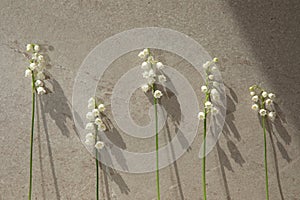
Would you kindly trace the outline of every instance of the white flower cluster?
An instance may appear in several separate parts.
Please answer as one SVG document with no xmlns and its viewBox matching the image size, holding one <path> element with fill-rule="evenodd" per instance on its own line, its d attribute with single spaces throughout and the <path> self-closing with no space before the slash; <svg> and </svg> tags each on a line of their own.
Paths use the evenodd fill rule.
<svg viewBox="0 0 300 200">
<path fill-rule="evenodd" d="M 205 111 L 203 112 L 199 112 L 198 115 L 199 120 L 203 120 L 205 119 L 207 114 L 210 112 L 213 114 L 217 114 L 218 113 L 218 109 L 212 104 L 211 100 L 218 100 L 220 97 L 218 90 L 215 88 L 218 86 L 218 82 L 215 81 L 215 78 L 213 74 L 217 69 L 216 66 L 213 66 L 214 63 L 218 62 L 218 58 L 214 58 L 212 61 L 208 61 L 202 65 L 205 71 L 206 75 L 206 85 L 201 86 L 201 90 L 205 95 L 206 96 L 204 104 Z"/>
<path fill-rule="evenodd" d="M 26 47 L 26 51 L 32 53 L 31 57 L 29 60 L 30 64 L 29 65 L 25 71 L 25 77 L 31 76 L 32 77 L 34 82 L 34 86 L 37 92 L 37 93 L 41 95 L 46 93 L 46 91 L 44 87 L 45 86 L 44 84 L 45 76 L 44 71 L 46 64 L 44 57 L 40 52 L 40 46 L 36 44 L 27 44 Z"/>
<path fill-rule="evenodd" d="M 273 108 L 273 103 L 275 96 L 275 94 L 271 93 L 269 93 L 260 87 L 256 85 L 254 85 L 249 88 L 251 97 L 252 97 L 252 100 L 254 103 L 251 108 L 256 111 L 263 117 L 268 116 L 269 119 L 273 121 L 276 117 L 276 113 Z"/>
<path fill-rule="evenodd" d="M 104 143 L 101 141 L 97 141 L 95 140 L 96 136 L 95 130 L 97 129 L 101 131 L 105 131 L 106 130 L 106 126 L 103 121 L 101 117 L 101 112 L 102 114 L 105 110 L 105 108 L 104 104 L 97 104 L 97 99 L 92 97 L 88 101 L 88 109 L 92 110 L 90 111 L 86 114 L 86 117 L 89 121 L 90 122 L 86 124 L 86 130 L 91 131 L 86 135 L 85 139 L 85 143 L 90 146 L 94 146 L 96 149 L 100 150 L 104 147 Z"/>
<path fill-rule="evenodd" d="M 147 80 L 147 83 L 141 86 L 141 90 L 142 88 L 143 92 L 147 92 L 151 89 L 154 90 L 154 83 L 158 81 L 159 83 L 163 83 L 167 81 L 167 78 L 163 74 L 161 70 L 165 67 L 164 66 L 161 62 L 155 60 L 151 53 L 149 49 L 145 49 L 139 53 L 138 56 L 144 60 L 141 66 L 141 68 L 145 71 L 142 73 L 143 77 Z M 153 91 L 153 96 L 156 98 L 161 98 L 163 94 L 162 93 L 160 90 L 157 90 Z"/>
</svg>

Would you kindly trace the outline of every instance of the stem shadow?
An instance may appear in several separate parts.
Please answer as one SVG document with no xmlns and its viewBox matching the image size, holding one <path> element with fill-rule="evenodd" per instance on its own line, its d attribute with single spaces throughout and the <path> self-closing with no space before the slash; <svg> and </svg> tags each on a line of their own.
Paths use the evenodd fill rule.
<svg viewBox="0 0 300 200">
<path fill-rule="evenodd" d="M 42 196 L 42 198 L 45 200 L 46 198 L 45 189 L 44 185 L 45 187 L 44 175 L 43 166 L 42 153 L 41 138 L 40 121 L 40 111 L 38 103 L 36 103 L 36 113 L 37 121 L 36 119 L 37 129 L 38 148 L 39 154 L 39 160 L 40 166 L 41 180 Z M 37 102 L 37 97 L 36 100 Z"/>
<path fill-rule="evenodd" d="M 246 162 L 243 157 L 234 141 L 235 139 L 237 142 L 241 141 L 241 136 L 234 122 L 235 120 L 234 112 L 236 111 L 236 105 L 238 102 L 238 97 L 237 95 L 232 88 L 225 84 L 226 88 L 229 90 L 229 94 L 226 94 L 227 105 L 226 106 L 226 115 L 225 122 L 223 128 L 223 133 L 225 137 L 226 141 L 227 147 L 230 153 L 230 156 L 241 168 L 245 162 Z M 222 177 L 225 189 L 226 195 L 227 200 L 231 200 L 230 190 L 228 185 L 225 168 L 230 171 L 234 172 L 233 168 L 229 159 L 225 152 L 221 147 L 219 141 L 216 144 L 217 151 L 219 160 Z M 214 120 L 218 120 L 215 117 Z"/>
<path fill-rule="evenodd" d="M 164 94 L 163 98 L 158 99 L 158 104 L 160 104 L 165 110 L 167 114 L 164 118 L 165 118 L 165 126 L 167 134 L 165 138 L 169 142 L 170 142 L 171 159 L 174 160 L 173 165 L 176 178 L 176 185 L 178 186 L 179 198 L 183 200 L 185 199 L 179 172 L 178 167 L 177 161 L 175 159 L 175 152 L 174 147 L 171 143 L 172 139 L 172 137 L 168 120 L 169 118 L 175 128 L 176 137 L 178 137 L 178 140 L 183 149 L 190 151 L 191 149 L 187 140 L 182 132 L 180 131 L 179 126 L 180 122 L 182 118 L 180 105 L 175 93 L 176 93 L 176 90 L 168 76 L 164 74 L 166 77 L 170 86 L 174 91 L 174 92 L 170 90 L 170 89 L 159 84 L 156 84 L 155 87 L 157 89 L 164 92 Z M 153 94 L 150 92 L 146 93 L 145 94 L 151 103 L 153 104 Z"/>
<path fill-rule="evenodd" d="M 110 148 L 115 145 L 122 149 L 126 149 L 126 145 L 122 137 L 118 131 L 114 126 L 109 118 L 104 114 L 102 114 L 103 120 L 106 125 L 108 130 L 103 134 L 102 133 L 100 137 L 99 135 L 100 140 L 103 140 L 111 151 L 111 155 L 114 156 L 116 160 L 119 164 L 121 166 L 127 167 L 126 161 L 124 157 L 122 152 L 117 148 Z M 106 190 L 107 196 L 110 200 L 110 193 L 108 179 L 110 179 L 110 181 L 115 182 L 118 186 L 121 192 L 125 194 L 129 194 L 130 190 L 128 186 L 122 177 L 119 172 L 112 168 L 107 166 L 99 161 L 102 170 L 104 175 L 105 188 Z M 101 160 L 100 157 L 104 158 L 106 163 L 111 163 L 112 165 L 112 161 L 109 155 L 110 155 L 109 153 L 105 151 L 101 151 L 101 153 L 97 155 L 99 156 L 97 160 Z"/>
<path fill-rule="evenodd" d="M 225 189 L 226 195 L 227 200 L 231 200 L 230 192 L 227 180 L 225 169 L 224 167 L 226 167 L 228 170 L 233 172 L 233 170 L 229 160 L 226 154 L 222 148 L 220 146 L 218 141 L 216 144 L 216 145 L 218 156 L 220 164 L 221 172 Z"/>
<path fill-rule="evenodd" d="M 43 124 L 45 132 L 45 134 L 47 145 L 48 152 L 49 156 L 50 166 L 52 174 L 55 190 L 56 198 L 58 200 L 62 199 L 61 198 L 61 197 L 58 185 L 56 173 L 55 166 L 53 158 L 53 156 L 50 139 L 49 135 L 47 122 L 46 118 L 45 113 L 43 102 L 41 97 L 38 98 L 40 104 L 40 108 L 42 117 Z"/>
<path fill-rule="evenodd" d="M 275 167 L 277 183 L 281 199 L 284 200 L 284 195 L 283 193 L 279 170 L 278 159 L 275 143 L 274 138 L 276 139 L 276 144 L 278 149 L 281 154 L 282 158 L 286 160 L 289 164 L 292 160 L 289 155 L 283 144 L 280 142 L 280 138 L 284 141 L 287 146 L 291 143 L 291 138 L 282 123 L 286 123 L 285 117 L 278 104 L 274 104 L 274 108 L 278 116 L 276 118 L 274 122 L 270 122 L 269 120 L 266 120 L 266 128 L 269 134 L 271 144 L 274 158 Z M 276 131 L 274 129 L 275 127 Z"/>
</svg>

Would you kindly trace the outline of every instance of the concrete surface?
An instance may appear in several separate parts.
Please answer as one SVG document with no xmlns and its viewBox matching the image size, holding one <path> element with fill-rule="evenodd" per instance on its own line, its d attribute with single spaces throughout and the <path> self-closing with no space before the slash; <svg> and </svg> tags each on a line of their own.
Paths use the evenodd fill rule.
<svg viewBox="0 0 300 200">
<path fill-rule="evenodd" d="M 280 120 L 274 124 L 274 130 L 269 136 L 268 144 L 269 160 L 270 200 L 300 200 L 300 194 L 300 138 L 299 133 L 300 91 L 300 42 L 300 4 L 298 0 L 275 0 L 271 1 L 247 0 L 228 0 L 218 1 L 208 0 L 192 1 L 150 0 L 146 1 L 136 0 L 99 1 L 93 0 L 30 0 L 1 0 L 0 29 L 1 72 L 0 87 L 1 92 L 0 119 L 1 138 L 0 143 L 0 200 L 27 199 L 28 180 L 30 125 L 31 109 L 30 80 L 24 78 L 25 60 L 19 51 L 24 49 L 25 43 L 34 42 L 44 45 L 48 51 L 52 66 L 48 71 L 52 78 L 48 84 L 54 92 L 39 99 L 36 129 L 34 141 L 33 199 L 94 199 L 95 177 L 93 159 L 81 143 L 74 128 L 71 110 L 72 87 L 78 69 L 86 56 L 95 46 L 106 38 L 122 31 L 139 27 L 155 26 L 169 28 L 185 33 L 196 40 L 212 55 L 220 58 L 219 64 L 228 93 L 228 115 L 221 140 L 207 159 L 208 200 L 260 200 L 264 199 L 263 139 L 261 128 L 256 116 L 250 109 L 251 103 L 247 88 L 254 83 L 261 83 L 278 95 L 278 105 L 282 111 Z M 199 145 L 202 139 L 200 134 L 194 142 L 190 150 L 175 163 L 161 171 L 161 184 L 162 200 L 201 200 L 201 162 L 198 158 Z M 156 199 L 155 174 L 151 173 L 136 175 L 110 170 L 105 173 L 101 172 L 101 199 L 140 200 Z M 176 57 L 163 52 L 158 52 L 160 56 L 183 73 L 189 79 L 196 91 L 200 94 L 200 76 L 196 75 L 188 64 Z M 109 92 L 117 79 L 125 70 L 116 70 L 122 61 L 114 63 L 107 72 L 103 81 L 99 83 L 100 96 L 108 102 L 110 96 Z M 120 129 L 120 136 L 127 149 L 136 150 L 143 148 L 145 141 L 140 143 L 123 134 Z M 148 113 L 143 113 L 143 107 L 133 106 L 132 114 L 136 113 L 136 121 L 140 120 Z M 166 143 L 170 137 L 164 131 L 160 136 L 161 144 Z M 133 64 L 138 61 L 130 60 Z"/>
</svg>

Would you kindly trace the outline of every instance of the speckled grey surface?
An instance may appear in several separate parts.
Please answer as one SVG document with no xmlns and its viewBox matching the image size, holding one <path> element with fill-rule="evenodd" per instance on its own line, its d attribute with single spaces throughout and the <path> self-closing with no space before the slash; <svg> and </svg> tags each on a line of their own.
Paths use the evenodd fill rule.
<svg viewBox="0 0 300 200">
<path fill-rule="evenodd" d="M 223 133 L 218 144 L 208 157 L 207 164 L 208 199 L 215 200 L 222 199 L 243 200 L 264 199 L 263 138 L 259 123 L 255 114 L 250 109 L 251 103 L 247 88 L 254 83 L 260 83 L 276 93 L 278 105 L 282 111 L 281 118 L 274 126 L 274 132 L 269 135 L 268 149 L 269 155 L 270 200 L 300 200 L 300 162 L 299 158 L 300 152 L 299 119 L 300 55 L 300 4 L 298 0 L 252 1 L 234 0 L 215 1 L 211 0 L 191 1 L 152 0 L 146 1 L 135 0 L 127 1 L 66 0 L 62 1 L 31 0 L 31 1 L 1 0 L 0 29 L 1 72 L 0 87 L 1 92 L 0 119 L 1 138 L 0 143 L 0 200 L 27 199 L 28 179 L 31 101 L 30 80 L 24 78 L 25 60 L 19 51 L 29 42 L 37 42 L 47 48 L 52 66 L 48 71 L 52 79 L 48 84 L 54 92 L 39 99 L 37 120 L 34 142 L 33 199 L 94 199 L 95 177 L 93 159 L 81 143 L 74 128 L 71 109 L 72 87 L 78 70 L 85 57 L 95 46 L 106 38 L 122 31 L 134 28 L 152 26 L 170 28 L 184 33 L 198 41 L 211 55 L 221 58 L 219 64 L 228 93 L 228 114 Z M 161 170 L 161 185 L 162 199 L 179 200 L 201 200 L 201 162 L 198 158 L 199 145 L 202 139 L 200 134 L 191 147 L 175 164 Z M 154 173 L 135 175 L 111 170 L 106 173 L 101 172 L 101 199 L 140 200 L 151 200 L 156 198 Z M 99 84 L 99 95 L 108 102 L 111 89 L 117 79 L 125 70 L 117 70 L 122 61 L 116 61 Z M 201 77 L 196 75 L 188 64 L 181 63 L 175 66 L 189 79 L 196 91 L 200 94 Z M 140 143 L 119 132 L 124 146 L 131 150 L 138 150 L 144 147 L 146 141 Z M 136 103 L 142 97 L 138 92 L 132 103 L 132 114 L 136 114 L 136 121 L 144 119 L 143 107 Z M 178 57 L 163 52 L 158 55 L 171 64 L 179 63 Z M 172 136 L 162 132 L 159 139 L 163 145 Z M 134 64 L 138 61 L 128 60 Z"/>
</svg>

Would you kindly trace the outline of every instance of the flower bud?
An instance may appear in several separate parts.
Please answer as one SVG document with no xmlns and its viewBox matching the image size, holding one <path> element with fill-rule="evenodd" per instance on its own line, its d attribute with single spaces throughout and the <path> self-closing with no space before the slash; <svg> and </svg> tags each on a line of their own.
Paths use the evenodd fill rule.
<svg viewBox="0 0 300 200">
<path fill-rule="evenodd" d="M 40 95 L 42 95 L 46 93 L 46 90 L 42 87 L 41 86 L 37 88 L 37 93 Z"/>
<path fill-rule="evenodd" d="M 211 69 L 212 72 L 216 72 L 217 71 L 217 67 L 215 66 L 214 65 Z"/>
<path fill-rule="evenodd" d="M 274 102 L 270 99 L 268 99 L 265 101 L 266 105 L 270 105 Z"/>
<path fill-rule="evenodd" d="M 28 52 L 33 50 L 33 45 L 31 44 L 27 44 L 26 47 L 26 51 Z"/>
<path fill-rule="evenodd" d="M 198 119 L 200 120 L 204 120 L 205 116 L 205 113 L 203 112 L 199 112 L 198 115 Z"/>
<path fill-rule="evenodd" d="M 253 104 L 251 108 L 252 108 L 252 110 L 258 111 L 259 107 L 257 104 Z"/>
<path fill-rule="evenodd" d="M 86 114 L 86 118 L 91 121 L 94 120 L 94 116 L 92 112 L 89 112 Z"/>
<path fill-rule="evenodd" d="M 268 93 L 264 91 L 263 93 L 262 91 L 262 95 L 265 99 L 268 95 Z"/>
<path fill-rule="evenodd" d="M 214 75 L 211 74 L 207 77 L 211 80 L 214 80 Z"/>
<path fill-rule="evenodd" d="M 159 82 L 162 83 L 166 82 L 167 79 L 166 78 L 164 75 L 159 75 L 158 78 Z"/>
<path fill-rule="evenodd" d="M 201 86 L 201 91 L 204 93 L 206 93 L 208 90 L 207 86 Z"/>
<path fill-rule="evenodd" d="M 138 54 L 138 58 L 139 57 L 143 59 L 145 58 L 145 55 L 143 51 L 142 51 Z"/>
<path fill-rule="evenodd" d="M 257 102 L 259 99 L 260 98 L 256 95 L 252 97 L 252 101 Z"/>
<path fill-rule="evenodd" d="M 36 88 L 37 87 L 42 86 L 44 85 L 42 81 L 40 80 L 36 80 L 35 83 Z"/>
<path fill-rule="evenodd" d="M 38 66 L 34 63 L 30 63 L 30 67 L 29 65 L 30 70 L 33 70 Z"/>
<path fill-rule="evenodd" d="M 210 65 L 210 62 L 208 60 L 207 62 L 203 64 L 203 67 L 206 71 Z"/>
<path fill-rule="evenodd" d="M 274 100 L 275 96 L 276 98 L 275 94 L 271 93 L 269 93 L 268 96 L 270 99 Z"/>
<path fill-rule="evenodd" d="M 147 62 L 143 62 L 141 66 L 142 69 L 145 70 L 149 70 L 151 68 L 151 64 Z"/>
<path fill-rule="evenodd" d="M 95 148 L 98 150 L 100 150 L 104 148 L 104 143 L 101 141 L 97 141 L 96 145 L 95 143 Z"/>
<path fill-rule="evenodd" d="M 94 116 L 94 117 L 98 117 L 100 114 L 99 110 L 97 109 L 93 109 L 92 112 Z"/>
<path fill-rule="evenodd" d="M 264 109 L 260 109 L 259 113 L 261 116 L 265 116 L 267 113 L 268 112 Z"/>
<path fill-rule="evenodd" d="M 141 86 L 142 91 L 146 93 L 147 92 L 148 92 L 150 88 L 148 84 L 145 84 Z"/>
<path fill-rule="evenodd" d="M 25 72 L 25 77 L 31 76 L 32 75 L 32 71 L 30 69 L 26 69 Z"/>
<path fill-rule="evenodd" d="M 205 108 L 210 109 L 212 108 L 212 103 L 210 101 L 206 101 L 205 104 Z"/>
<path fill-rule="evenodd" d="M 164 68 L 164 66 L 161 62 L 157 62 L 156 64 L 156 68 L 160 70 Z"/>
<path fill-rule="evenodd" d="M 93 103 L 89 103 L 88 105 L 88 109 L 94 109 L 95 108 L 95 104 Z"/>
<path fill-rule="evenodd" d="M 149 53 L 150 53 L 148 48 L 145 48 L 143 51 L 143 52 L 145 56 L 149 55 Z"/>
<path fill-rule="evenodd" d="M 98 109 L 100 112 L 104 112 L 106 108 L 105 108 L 104 104 L 99 104 Z"/>
<path fill-rule="evenodd" d="M 156 90 L 153 95 L 155 98 L 161 98 L 163 95 L 161 91 L 160 90 Z"/>
<path fill-rule="evenodd" d="M 106 125 L 104 123 L 100 123 L 102 124 L 98 125 L 98 130 L 102 131 L 106 131 Z"/>
<path fill-rule="evenodd" d="M 104 122 L 99 118 L 96 118 L 95 120 L 95 124 L 99 126 Z"/>
<path fill-rule="evenodd" d="M 249 88 L 250 91 L 254 91 L 255 87 L 254 85 L 250 87 Z"/>
<path fill-rule="evenodd" d="M 88 133 L 85 137 L 86 140 L 94 140 L 95 138 L 93 134 L 94 133 Z"/>
<path fill-rule="evenodd" d="M 85 129 L 90 130 L 94 130 L 94 124 L 92 123 L 87 123 Z"/>
<path fill-rule="evenodd" d="M 34 45 L 34 51 L 38 52 L 40 49 L 39 45 Z"/>
</svg>

